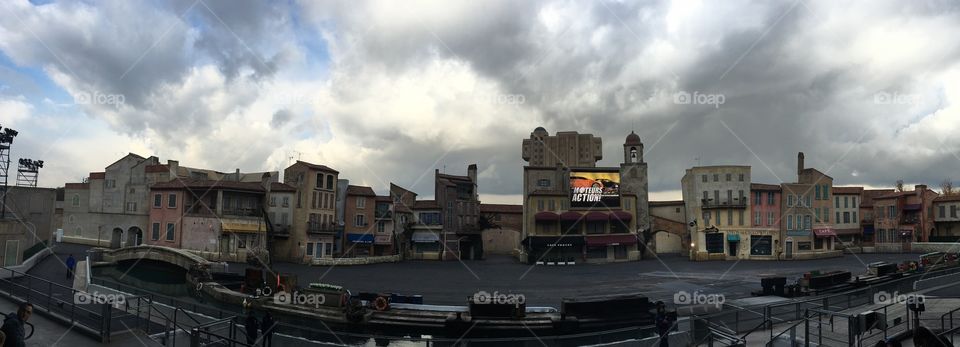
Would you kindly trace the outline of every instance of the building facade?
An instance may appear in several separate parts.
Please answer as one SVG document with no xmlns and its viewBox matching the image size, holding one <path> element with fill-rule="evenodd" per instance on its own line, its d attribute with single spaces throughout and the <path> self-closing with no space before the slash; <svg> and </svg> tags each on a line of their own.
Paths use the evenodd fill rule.
<svg viewBox="0 0 960 347">
<path fill-rule="evenodd" d="M 416 200 L 412 209 L 415 220 L 411 226 L 410 247 L 407 258 L 415 260 L 443 260 L 443 254 L 451 253 L 444 248 L 446 248 L 445 237 L 442 214 L 442 210 L 435 200 Z"/>
<path fill-rule="evenodd" d="M 444 174 L 435 169 L 435 193 L 436 201 L 441 210 L 443 221 L 443 239 L 445 246 L 444 260 L 463 259 L 474 260 L 483 259 L 483 244 L 479 224 L 479 208 L 480 204 L 477 180 L 477 164 L 469 164 L 466 176 Z"/>
<path fill-rule="evenodd" d="M 417 194 L 398 185 L 390 183 L 390 195 L 393 202 L 394 221 L 395 231 L 395 243 L 398 250 L 398 254 L 405 258 L 412 249 L 411 237 L 413 232 L 412 228 L 416 220 L 413 209 L 415 205 Z"/>
<path fill-rule="evenodd" d="M 49 245 L 55 229 L 56 197 L 57 193 L 56 189 L 18 186 L 8 186 L 5 195 L 5 204 L 1 207 L 5 209 L 5 218 L 0 220 L 0 244 L 4 247 L 0 257 L 0 264 L 7 266 L 19 265 L 25 260 L 40 250 Z"/>
<path fill-rule="evenodd" d="M 861 196 L 860 209 L 860 221 L 862 233 L 861 236 L 861 244 L 865 247 L 874 247 L 878 238 L 877 238 L 875 226 L 875 220 L 874 199 L 878 197 L 890 194 L 895 191 L 892 189 L 864 189 Z"/>
<path fill-rule="evenodd" d="M 929 189 L 924 185 L 916 185 L 914 191 L 906 191 L 896 192 L 874 198 L 874 214 L 875 220 L 874 224 L 876 235 L 875 245 L 879 251 L 910 251 L 912 242 L 929 242 L 929 237 L 935 230 L 934 215 L 934 200 L 938 197 L 937 193 Z"/>
<path fill-rule="evenodd" d="M 751 191 L 751 171 L 749 166 L 701 166 L 688 169 L 681 180 L 682 194 L 688 218 L 692 219 L 690 229 L 691 250 L 690 255 L 691 261 L 736 259 L 746 257 L 745 252 L 748 248 L 743 246 L 752 228 L 750 223 L 751 209 L 749 198 Z"/>
<path fill-rule="evenodd" d="M 772 255 L 777 256 L 781 248 L 782 236 L 780 232 L 782 191 L 781 185 L 751 183 L 751 224 L 758 233 L 750 236 L 750 254 L 767 256 Z"/>
<path fill-rule="evenodd" d="M 648 238 L 645 251 L 652 256 L 663 254 L 689 254 L 690 248 L 690 236 L 688 230 L 688 220 L 686 216 L 686 208 L 683 200 L 676 200 L 672 201 L 650 201 L 649 204 L 652 223 L 649 235 L 644 235 Z"/>
<path fill-rule="evenodd" d="M 373 255 L 378 256 L 392 255 L 396 254 L 397 250 L 395 246 L 396 234 L 396 224 L 394 221 L 394 205 L 391 196 L 375 196 L 374 220 L 373 221 L 375 229 L 374 242 L 374 251 Z"/>
<path fill-rule="evenodd" d="M 279 240 L 276 246 L 279 259 L 296 262 L 308 262 L 312 259 L 336 256 L 335 250 L 336 234 L 344 229 L 337 221 L 337 212 L 336 203 L 338 191 L 338 178 L 339 172 L 326 166 L 302 161 L 298 161 L 285 169 L 284 174 L 284 183 L 295 188 L 293 203 L 293 213 L 290 236 L 285 240 Z"/>
<path fill-rule="evenodd" d="M 341 246 L 343 250 L 342 255 L 346 257 L 362 257 L 374 255 L 375 232 L 374 234 L 375 222 L 376 195 L 371 187 L 363 186 L 349 185 L 346 190 L 346 195 L 344 213 L 346 220 L 344 227 L 344 244 Z"/>
<path fill-rule="evenodd" d="M 863 187 L 833 187 L 833 197 L 834 225 L 837 236 L 838 248 L 858 247 L 862 245 L 862 238 L 863 232 L 861 222 L 861 211 L 860 206 L 863 201 Z"/>
<path fill-rule="evenodd" d="M 935 215 L 934 219 L 935 227 L 933 232 L 929 237 L 930 242 L 956 242 L 960 241 L 960 195 L 952 195 L 940 196 L 934 199 L 934 209 Z"/>
<path fill-rule="evenodd" d="M 804 155 L 801 151 L 798 155 L 798 178 L 796 183 L 782 183 L 782 215 L 781 232 L 784 237 L 782 259 L 808 259 L 840 256 L 841 252 L 835 249 L 836 232 L 831 221 L 833 213 L 832 192 L 833 178 L 813 168 L 805 168 L 804 163 Z"/>
<path fill-rule="evenodd" d="M 482 235 L 484 247 L 484 253 L 489 254 L 513 255 L 519 252 L 521 238 L 520 237 L 523 221 L 523 205 L 497 204 L 481 204 L 480 207 L 481 218 L 485 219 L 490 223 L 482 231 Z"/>
<path fill-rule="evenodd" d="M 524 186 L 522 248 L 518 256 L 524 261 L 534 264 L 575 264 L 579 262 L 613 262 L 637 260 L 641 258 L 641 246 L 637 234 L 650 226 L 647 186 L 647 167 L 642 155 L 643 145 L 635 133 L 628 135 L 624 144 L 624 162 L 618 167 L 596 167 L 596 161 L 601 159 L 601 138 L 574 132 L 559 132 L 553 136 L 540 126 L 522 143 L 522 156 L 529 164 L 524 167 Z"/>
</svg>

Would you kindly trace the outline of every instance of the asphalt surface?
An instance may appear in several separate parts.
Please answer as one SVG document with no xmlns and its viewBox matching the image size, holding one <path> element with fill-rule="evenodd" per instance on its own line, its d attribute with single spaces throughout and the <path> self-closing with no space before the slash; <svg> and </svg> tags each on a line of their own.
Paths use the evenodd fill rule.
<svg viewBox="0 0 960 347">
<path fill-rule="evenodd" d="M 363 292 L 394 293 L 406 295 L 423 295 L 425 304 L 464 305 L 468 296 L 481 291 L 524 295 L 528 306 L 559 306 L 562 298 L 627 293 L 641 293 L 655 300 L 671 302 L 678 291 L 709 293 L 723 293 L 727 300 L 751 296 L 749 292 L 758 290 L 760 278 L 767 276 L 787 276 L 789 282 L 810 270 L 838 270 L 851 271 L 855 275 L 864 273 L 868 263 L 879 261 L 898 262 L 909 259 L 916 259 L 917 254 L 860 254 L 828 259 L 797 261 L 725 261 L 693 262 L 682 256 L 663 256 L 659 259 L 647 259 L 635 262 L 604 264 L 582 264 L 567 266 L 525 265 L 508 256 L 494 256 L 478 261 L 407 261 L 399 263 L 329 267 L 284 263 L 277 263 L 272 266 L 272 271 L 297 275 L 300 286 L 306 286 L 313 281 L 344 286 L 354 293 Z M 49 257 L 32 269 L 29 274 L 71 285 L 64 277 L 63 260 L 71 253 L 80 260 L 90 246 L 62 244 L 57 246 L 56 258 Z M 229 271 L 242 274 L 246 264 L 230 263 Z"/>
</svg>

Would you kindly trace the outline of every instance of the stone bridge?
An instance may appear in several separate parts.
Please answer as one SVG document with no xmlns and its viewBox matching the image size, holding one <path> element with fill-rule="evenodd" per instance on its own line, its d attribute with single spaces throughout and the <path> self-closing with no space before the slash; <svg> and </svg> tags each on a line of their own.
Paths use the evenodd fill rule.
<svg viewBox="0 0 960 347">
<path fill-rule="evenodd" d="M 135 261 L 144 259 L 162 262 L 177 266 L 186 270 L 193 277 L 199 279 L 205 279 L 210 278 L 210 271 L 223 271 L 223 264 L 211 262 L 200 256 L 184 250 L 162 246 L 148 245 L 141 245 L 110 250 L 101 248 L 95 249 L 102 253 L 102 260 L 106 262 L 115 263 L 123 261 Z"/>
</svg>

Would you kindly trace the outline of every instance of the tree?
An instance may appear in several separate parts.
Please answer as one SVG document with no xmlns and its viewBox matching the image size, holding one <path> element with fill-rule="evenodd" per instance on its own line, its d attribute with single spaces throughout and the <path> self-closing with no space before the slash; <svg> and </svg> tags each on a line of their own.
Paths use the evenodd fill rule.
<svg viewBox="0 0 960 347">
<path fill-rule="evenodd" d="M 949 178 L 945 178 L 940 184 L 941 190 L 941 194 L 945 196 L 953 195 L 959 193 L 955 191 L 954 190 L 951 179 Z"/>
<path fill-rule="evenodd" d="M 896 192 L 903 192 L 904 190 L 904 183 L 903 179 L 898 179 L 896 182 L 895 186 Z"/>
</svg>

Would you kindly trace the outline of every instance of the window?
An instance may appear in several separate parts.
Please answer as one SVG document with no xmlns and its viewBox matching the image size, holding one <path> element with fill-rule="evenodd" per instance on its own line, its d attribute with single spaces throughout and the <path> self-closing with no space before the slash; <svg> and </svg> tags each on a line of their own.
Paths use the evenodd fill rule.
<svg viewBox="0 0 960 347">
<path fill-rule="evenodd" d="M 773 225 L 775 220 L 775 217 L 774 212 L 768 212 L 767 215 L 767 225 Z"/>
<path fill-rule="evenodd" d="M 716 221 L 716 225 L 720 225 L 721 223 L 721 213 L 718 209 L 715 214 Z"/>
<path fill-rule="evenodd" d="M 738 224 L 741 226 L 743 226 L 745 222 L 744 219 L 744 214 L 745 214 L 743 210 L 739 210 L 738 213 Z"/>
<path fill-rule="evenodd" d="M 158 208 L 162 207 L 162 195 L 160 194 L 154 194 L 154 199 L 153 206 L 154 208 Z"/>
<path fill-rule="evenodd" d="M 719 182 L 719 174 L 713 174 L 713 181 L 715 182 Z"/>
<path fill-rule="evenodd" d="M 285 211 L 284 213 L 281 213 L 281 225 L 288 225 L 288 215 Z"/>
<path fill-rule="evenodd" d="M 151 239 L 157 241 L 155 240 L 159 240 L 160 236 L 161 223 L 153 223 L 152 226 L 152 232 Z"/>
<path fill-rule="evenodd" d="M 128 202 L 126 205 L 126 210 L 132 212 L 137 210 L 137 203 L 135 202 Z"/>
<path fill-rule="evenodd" d="M 815 187 L 815 196 L 817 200 L 819 200 L 821 199 L 821 195 L 820 186 L 818 185 L 816 186 Z"/>
<path fill-rule="evenodd" d="M 733 197 L 732 190 L 727 190 L 726 195 L 726 201 L 728 204 L 732 204 L 733 200 Z"/>
<path fill-rule="evenodd" d="M 282 199 L 282 207 L 289 207 L 289 198 L 288 196 L 284 196 Z"/>
<path fill-rule="evenodd" d="M 724 253 L 723 246 L 724 245 L 723 234 L 721 233 L 705 233 L 705 247 L 708 253 Z"/>
<path fill-rule="evenodd" d="M 754 202 L 753 203 L 757 205 L 761 205 L 762 204 L 761 195 L 762 197 L 762 192 L 756 191 L 758 192 L 755 192 Z"/>
<path fill-rule="evenodd" d="M 823 199 L 825 200 L 829 200 L 829 185 L 824 184 L 822 189 Z"/>
<path fill-rule="evenodd" d="M 116 186 L 116 181 L 113 179 L 106 179 L 104 183 L 105 188 L 115 188 Z"/>
<path fill-rule="evenodd" d="M 328 175 L 326 181 L 327 181 L 326 188 L 329 190 L 333 190 L 334 188 L 333 177 L 334 179 L 333 175 Z"/>
<path fill-rule="evenodd" d="M 311 256 L 315 255 L 314 254 L 314 243 L 307 243 L 306 250 L 306 255 Z"/>
<path fill-rule="evenodd" d="M 726 181 L 728 181 L 728 182 L 732 180 L 732 174 L 728 173 L 725 176 Z"/>
<path fill-rule="evenodd" d="M 840 198 L 837 196 L 835 196 L 835 208 L 839 208 L 840 206 Z"/>
<path fill-rule="evenodd" d="M 707 200 L 709 199 L 709 195 L 707 191 L 703 191 L 703 200 Z"/>
<path fill-rule="evenodd" d="M 762 212 L 758 211 L 755 212 L 754 221 L 754 225 L 761 225 L 762 219 Z"/>
<path fill-rule="evenodd" d="M 276 202 L 277 200 L 275 196 L 271 196 L 270 198 L 269 205 L 272 206 L 276 206 Z"/>
<path fill-rule="evenodd" d="M 166 240 L 170 241 L 174 241 L 174 237 L 175 225 L 172 223 L 167 223 L 166 230 Z"/>
<path fill-rule="evenodd" d="M 361 214 L 357 214 L 355 217 L 355 226 L 366 226 L 365 217 L 365 216 Z"/>
<path fill-rule="evenodd" d="M 727 210 L 727 225 L 733 225 L 733 210 Z"/>
<path fill-rule="evenodd" d="M 379 233 L 383 233 L 385 230 L 385 223 L 381 221 L 377 223 L 377 232 Z"/>
<path fill-rule="evenodd" d="M 746 204 L 745 195 L 744 191 L 743 190 L 739 190 L 739 203 L 742 204 Z"/>
<path fill-rule="evenodd" d="M 815 215 L 816 219 L 814 219 L 818 222 L 820 222 L 822 220 L 821 217 L 821 212 L 820 208 L 816 208 L 815 211 Z"/>
<path fill-rule="evenodd" d="M 808 207 L 812 206 L 811 199 L 811 197 L 810 196 L 806 196 L 806 207 Z"/>
<path fill-rule="evenodd" d="M 357 201 L 356 207 L 359 208 L 365 208 L 365 204 L 366 198 L 360 197 L 362 198 L 358 198 Z"/>
<path fill-rule="evenodd" d="M 825 222 L 829 223 L 830 221 L 830 217 L 829 219 L 830 214 L 829 209 L 830 208 L 824 207 L 824 214 Z M 835 220 L 839 221 L 839 219 L 837 219 Z"/>
<path fill-rule="evenodd" d="M 851 218 L 850 212 L 845 212 L 847 211 L 843 212 L 843 223 L 850 223 L 850 216 Z"/>
<path fill-rule="evenodd" d="M 854 196 L 852 198 L 852 204 L 854 207 L 858 207 L 859 205 L 857 203 L 857 198 L 858 197 Z"/>
<path fill-rule="evenodd" d="M 791 215 L 788 215 L 787 218 L 787 230 L 794 230 L 794 221 Z"/>
<path fill-rule="evenodd" d="M 719 194 L 719 190 L 714 190 L 714 202 L 715 204 L 719 204 L 720 203 Z"/>
<path fill-rule="evenodd" d="M 896 216 L 895 206 L 888 206 L 888 218 L 895 218 Z"/>
<path fill-rule="evenodd" d="M 822 249 L 823 247 L 823 239 L 821 238 L 816 238 L 814 242 L 814 245 L 815 249 Z"/>
<path fill-rule="evenodd" d="M 837 221 L 841 220 L 841 215 L 839 211 L 836 211 L 836 216 L 835 216 Z"/>
<path fill-rule="evenodd" d="M 798 251 L 807 251 L 811 250 L 811 242 L 807 241 L 803 242 L 799 242 L 797 243 L 797 247 Z"/>
<path fill-rule="evenodd" d="M 844 196 L 844 208 L 849 208 L 849 198 L 848 196 Z"/>
<path fill-rule="evenodd" d="M 168 195 L 168 208 L 176 208 L 177 204 L 177 195 L 174 193 L 172 193 Z"/>
<path fill-rule="evenodd" d="M 707 175 L 702 175 L 702 182 L 708 182 Z"/>
<path fill-rule="evenodd" d="M 555 211 L 555 200 L 551 200 L 553 199 L 549 200 L 549 211 Z"/>
<path fill-rule="evenodd" d="M 853 211 L 852 214 L 852 219 L 853 223 L 857 223 L 859 222 L 857 214 L 858 214 L 857 211 Z"/>
<path fill-rule="evenodd" d="M 751 244 L 751 255 L 772 255 L 772 236 L 766 235 L 752 235 L 750 240 Z"/>
<path fill-rule="evenodd" d="M 537 199 L 537 205 L 538 211 L 543 211 L 544 209 L 544 204 L 542 199 Z"/>
<path fill-rule="evenodd" d="M 745 181 L 744 180 L 745 175 L 741 173 L 741 174 L 738 175 L 738 180 L 741 182 Z"/>
<path fill-rule="evenodd" d="M 706 212 L 703 212 L 702 218 L 704 222 L 704 227 L 706 227 L 710 225 L 711 214 L 712 213 L 704 211 Z"/>
<path fill-rule="evenodd" d="M 811 229 L 811 217 L 810 215 L 806 215 L 805 217 L 804 215 L 804 226 L 805 230 L 807 230 Z"/>
<path fill-rule="evenodd" d="M 322 173 L 317 173 L 316 176 L 316 189 L 322 189 L 324 186 L 324 180 L 323 182 L 324 174 Z"/>
<path fill-rule="evenodd" d="M 775 197 L 775 196 L 774 192 L 768 192 L 767 197 L 768 195 L 767 204 L 770 205 L 774 205 Z"/>
<path fill-rule="evenodd" d="M 794 195 L 790 194 L 788 194 L 788 198 L 787 205 L 789 207 L 793 207 L 794 203 L 793 201 L 794 199 Z"/>
<path fill-rule="evenodd" d="M 951 205 L 950 210 L 950 217 L 952 218 L 956 218 L 957 216 L 957 205 Z"/>
<path fill-rule="evenodd" d="M 539 179 L 537 185 L 540 187 L 549 187 L 550 185 L 550 180 L 546 179 Z"/>
<path fill-rule="evenodd" d="M 72 198 L 72 206 L 74 206 L 76 207 L 80 205 L 80 198 L 78 194 L 75 194 Z"/>
</svg>

